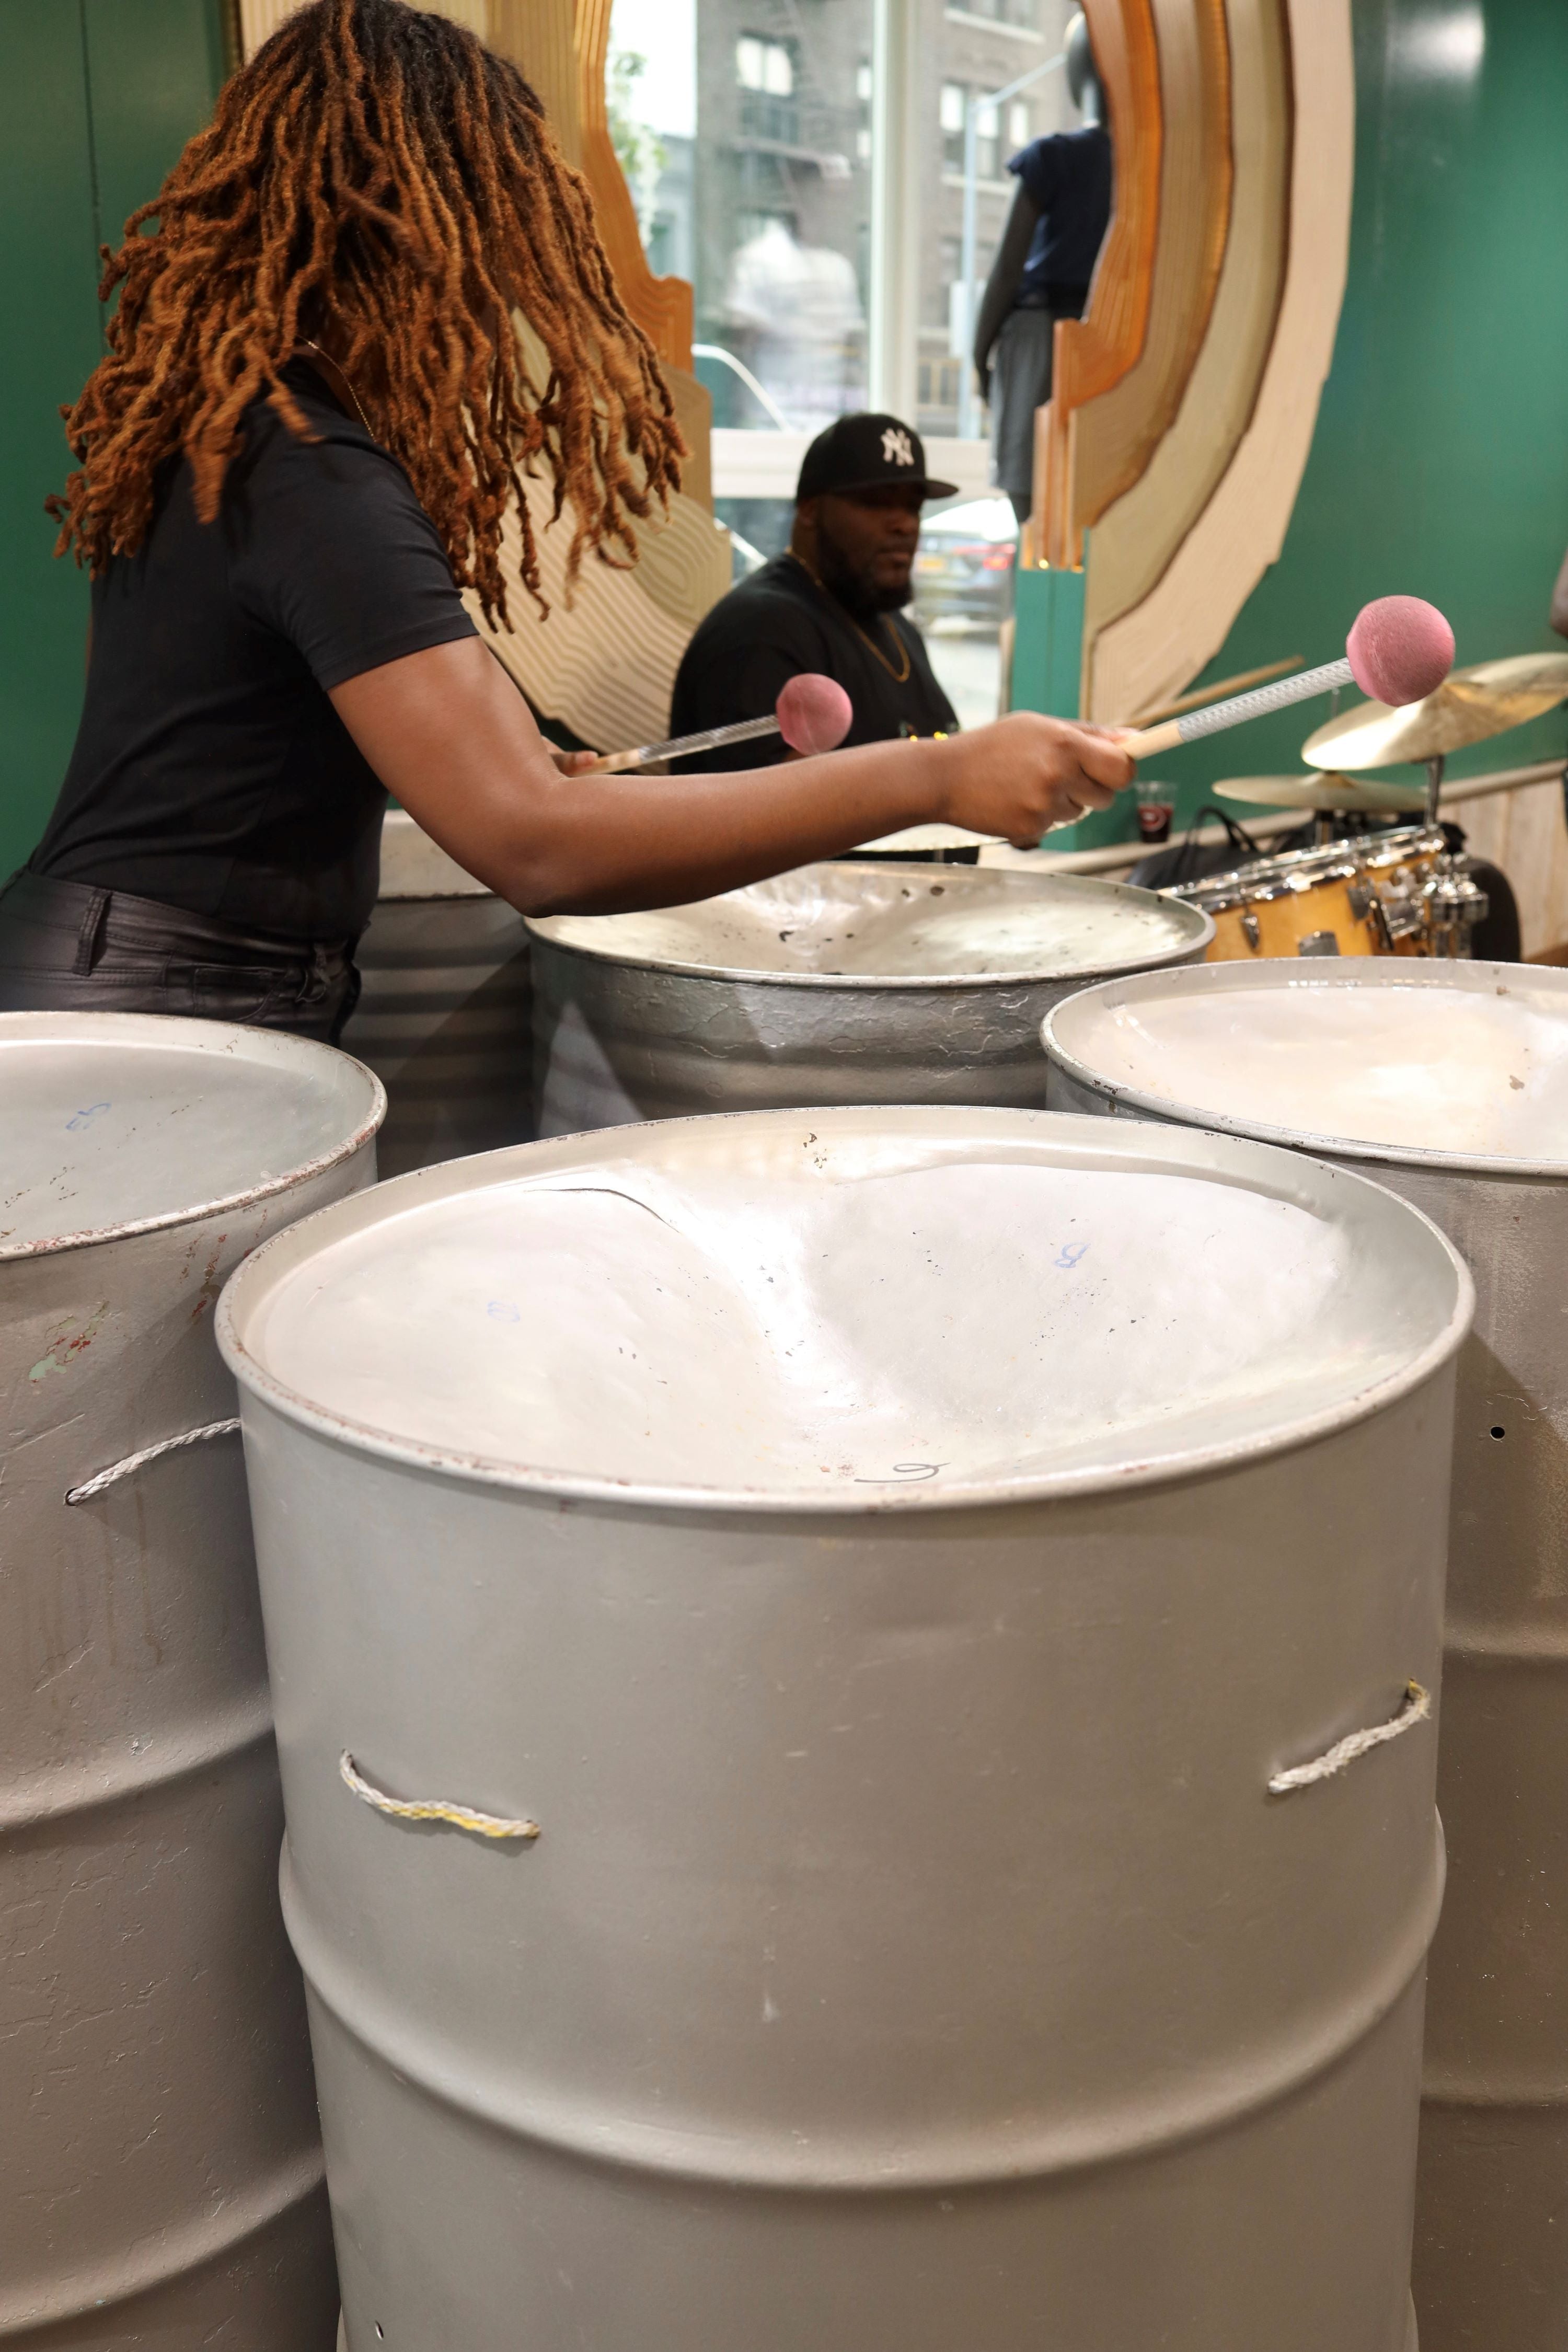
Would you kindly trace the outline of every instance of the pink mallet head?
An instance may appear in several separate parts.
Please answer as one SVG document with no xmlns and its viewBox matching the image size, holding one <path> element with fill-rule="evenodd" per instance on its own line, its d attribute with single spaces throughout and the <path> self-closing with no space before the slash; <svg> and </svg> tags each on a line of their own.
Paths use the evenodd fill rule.
<svg viewBox="0 0 1568 2352">
<path fill-rule="evenodd" d="M 1373 699 L 1397 708 L 1422 700 L 1442 684 L 1453 663 L 1456 644 L 1451 627 L 1440 611 L 1422 599 L 1394 594 L 1373 602 L 1361 610 L 1350 633 L 1345 648 L 1356 685 Z"/>
<path fill-rule="evenodd" d="M 790 677 L 778 696 L 775 709 L 782 737 L 793 751 L 812 756 L 830 751 L 840 746 L 850 727 L 854 711 L 847 693 L 836 681 L 822 674 L 801 673 Z"/>
</svg>

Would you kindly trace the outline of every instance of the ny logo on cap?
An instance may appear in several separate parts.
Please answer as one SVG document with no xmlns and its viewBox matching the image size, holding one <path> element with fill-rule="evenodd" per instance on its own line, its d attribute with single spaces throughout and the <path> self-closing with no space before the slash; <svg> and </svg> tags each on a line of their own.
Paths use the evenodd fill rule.
<svg viewBox="0 0 1568 2352">
<path fill-rule="evenodd" d="M 884 431 L 881 441 L 882 455 L 885 463 L 906 467 L 914 465 L 914 453 L 909 434 L 900 428 L 890 427 Z"/>
</svg>

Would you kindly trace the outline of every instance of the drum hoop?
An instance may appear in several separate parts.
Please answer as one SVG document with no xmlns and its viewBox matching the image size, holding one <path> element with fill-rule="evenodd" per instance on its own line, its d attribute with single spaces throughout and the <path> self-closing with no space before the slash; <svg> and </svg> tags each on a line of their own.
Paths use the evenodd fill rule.
<svg viewBox="0 0 1568 2352">
<path fill-rule="evenodd" d="M 1211 915 L 1305 893 L 1313 887 L 1352 878 L 1364 871 L 1399 866 L 1417 857 L 1447 854 L 1447 841 L 1441 833 L 1424 826 L 1403 829 L 1370 838 L 1378 844 L 1374 852 L 1358 856 L 1350 839 L 1257 859 L 1220 875 L 1170 887 L 1165 895 L 1191 903 Z"/>
</svg>

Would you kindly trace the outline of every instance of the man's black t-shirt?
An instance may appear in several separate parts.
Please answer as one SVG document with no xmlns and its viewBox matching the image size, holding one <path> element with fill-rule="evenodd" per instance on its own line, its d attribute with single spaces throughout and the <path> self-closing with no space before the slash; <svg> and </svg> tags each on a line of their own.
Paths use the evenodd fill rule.
<svg viewBox="0 0 1568 2352">
<path fill-rule="evenodd" d="M 901 614 L 866 618 L 861 635 L 841 604 L 816 585 L 802 565 L 787 554 L 774 558 L 722 598 L 699 625 L 681 661 L 673 691 L 670 733 L 680 735 L 770 714 L 786 680 L 803 672 L 822 672 L 836 679 L 850 696 L 854 717 L 845 742 L 851 745 L 956 730 L 956 716 L 933 676 L 920 632 Z M 773 764 L 789 756 L 781 738 L 776 736 L 679 761 L 682 770 L 714 772 Z M 900 684 L 895 675 L 908 661 L 908 677 Z"/>
<path fill-rule="evenodd" d="M 327 689 L 413 652 L 473 635 L 441 543 L 398 463 L 337 405 L 312 368 L 296 360 L 283 373 L 318 440 L 301 443 L 263 400 L 247 413 L 245 447 L 226 476 L 217 520 L 197 522 L 187 461 L 169 467 L 147 539 L 134 559 L 115 558 L 94 585 L 92 648 L 82 720 L 60 796 L 31 868 L 43 876 L 130 892 L 244 928 L 300 940 L 336 940 L 358 935 L 375 900 L 384 791 L 332 708 Z"/>
</svg>

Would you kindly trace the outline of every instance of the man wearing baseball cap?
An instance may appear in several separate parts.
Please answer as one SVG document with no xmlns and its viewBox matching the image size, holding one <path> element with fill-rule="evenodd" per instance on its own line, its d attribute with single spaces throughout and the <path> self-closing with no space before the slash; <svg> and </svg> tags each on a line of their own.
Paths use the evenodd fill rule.
<svg viewBox="0 0 1568 2352">
<path fill-rule="evenodd" d="M 724 596 L 700 624 L 681 661 L 673 694 L 669 732 L 683 734 L 770 714 L 786 680 L 802 672 L 825 672 L 847 689 L 854 712 L 847 745 L 954 731 L 958 722 L 931 668 L 920 631 L 896 616 L 909 602 L 922 502 L 955 494 L 955 486 L 928 478 L 919 434 L 892 415 L 861 413 L 842 416 L 813 441 L 801 466 L 790 547 Z M 679 763 L 690 770 L 761 766 L 790 756 L 777 736 Z"/>
</svg>

